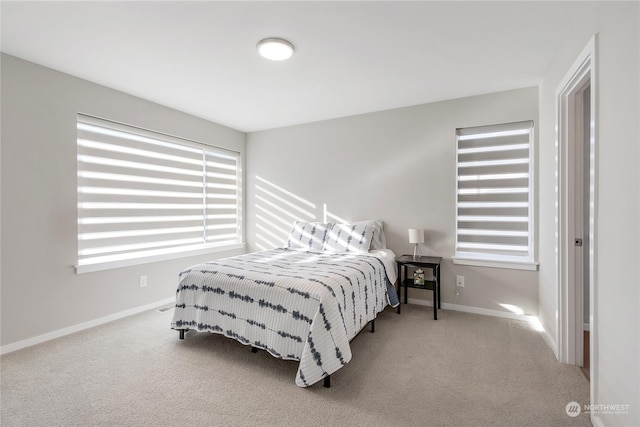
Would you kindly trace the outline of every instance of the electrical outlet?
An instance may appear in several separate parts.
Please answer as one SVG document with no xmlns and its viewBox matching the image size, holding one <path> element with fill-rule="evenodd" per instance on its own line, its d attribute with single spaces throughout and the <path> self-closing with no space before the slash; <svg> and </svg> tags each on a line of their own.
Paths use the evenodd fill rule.
<svg viewBox="0 0 640 427">
<path fill-rule="evenodd" d="M 456 286 L 459 287 L 464 287 L 465 277 L 461 275 L 457 275 L 456 278 Z"/>
<path fill-rule="evenodd" d="M 140 288 L 148 287 L 147 286 L 147 276 L 145 275 L 139 277 L 139 284 Z"/>
</svg>

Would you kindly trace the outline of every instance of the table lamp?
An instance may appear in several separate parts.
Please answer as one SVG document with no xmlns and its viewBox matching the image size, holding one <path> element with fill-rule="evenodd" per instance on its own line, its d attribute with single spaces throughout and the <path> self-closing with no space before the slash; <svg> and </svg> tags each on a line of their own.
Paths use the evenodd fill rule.
<svg viewBox="0 0 640 427">
<path fill-rule="evenodd" d="M 409 242 L 415 245 L 414 250 L 413 256 L 414 260 L 420 258 L 419 244 L 424 242 L 424 229 L 409 229 Z"/>
</svg>

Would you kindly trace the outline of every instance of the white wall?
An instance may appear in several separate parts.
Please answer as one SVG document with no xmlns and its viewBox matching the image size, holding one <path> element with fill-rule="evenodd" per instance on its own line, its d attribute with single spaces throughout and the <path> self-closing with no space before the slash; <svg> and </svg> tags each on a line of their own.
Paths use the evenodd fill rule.
<svg viewBox="0 0 640 427">
<path fill-rule="evenodd" d="M 594 33 L 598 33 L 597 53 L 598 111 L 597 171 L 596 240 L 596 309 L 597 359 L 594 400 L 596 404 L 630 404 L 629 413 L 620 415 L 606 414 L 598 415 L 606 426 L 623 426 L 640 425 L 640 342 L 638 331 L 640 326 L 639 307 L 640 247 L 639 169 L 640 133 L 639 127 L 640 61 L 639 3 L 635 2 L 584 2 L 547 72 L 540 90 L 540 260 L 541 264 L 539 280 L 540 318 L 553 340 L 557 340 L 558 285 L 556 277 L 557 267 L 555 260 L 555 142 L 554 135 L 556 103 L 555 92 L 561 80 Z"/>
<path fill-rule="evenodd" d="M 251 251 L 284 245 L 293 219 L 323 220 L 325 203 L 329 213 L 345 220 L 384 219 L 388 245 L 396 254 L 411 253 L 412 247 L 408 242 L 408 228 L 424 228 L 427 234 L 421 253 L 444 256 L 442 301 L 479 308 L 509 312 L 501 303 L 518 307 L 526 314 L 537 314 L 537 272 L 476 267 L 454 266 L 451 261 L 454 250 L 455 208 L 455 128 L 524 120 L 538 120 L 538 88 L 522 89 L 410 107 L 248 134 L 247 142 L 247 239 Z M 455 300 L 455 277 L 458 273 L 466 276 L 466 285 L 459 298 Z M 425 291 L 410 289 L 410 298 L 430 299 L 431 295 Z"/>
<path fill-rule="evenodd" d="M 230 253 L 178 259 L 170 261 L 77 275 L 72 266 L 77 262 L 76 163 L 76 113 L 81 112 L 245 152 L 245 134 L 165 107 L 3 54 L 1 63 L 2 111 L 1 218 L 2 222 L 1 249 L 1 345 L 5 346 L 113 314 L 173 297 L 177 284 L 177 274 L 183 268 L 195 263 Z M 139 275 L 148 275 L 148 287 L 141 289 L 138 284 Z"/>
</svg>

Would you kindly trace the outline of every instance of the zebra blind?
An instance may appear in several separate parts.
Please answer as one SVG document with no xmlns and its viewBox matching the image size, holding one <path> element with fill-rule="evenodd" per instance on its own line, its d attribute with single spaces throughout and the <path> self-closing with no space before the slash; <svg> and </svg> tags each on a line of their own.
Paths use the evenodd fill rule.
<svg viewBox="0 0 640 427">
<path fill-rule="evenodd" d="M 77 143 L 78 249 L 78 272 L 86 266 L 108 263 L 133 264 L 160 257 L 164 259 L 188 255 L 184 253 L 242 243 L 240 220 L 240 180 L 239 153 L 207 146 L 162 134 L 83 115 L 77 115 Z"/>
<path fill-rule="evenodd" d="M 457 172 L 456 237 L 455 258 L 462 259 L 530 263 L 534 261 L 533 244 L 533 164 L 532 159 L 533 121 L 469 128 L 457 129 Z"/>
</svg>

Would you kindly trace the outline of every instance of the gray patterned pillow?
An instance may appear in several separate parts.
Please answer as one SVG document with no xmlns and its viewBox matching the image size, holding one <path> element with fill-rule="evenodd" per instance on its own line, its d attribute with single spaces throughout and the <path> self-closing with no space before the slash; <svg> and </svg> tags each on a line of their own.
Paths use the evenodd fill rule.
<svg viewBox="0 0 640 427">
<path fill-rule="evenodd" d="M 328 251 L 365 253 L 369 251 L 373 234 L 375 227 L 369 224 L 334 224 L 329 233 L 328 239 L 325 245 L 324 250 Z"/>
<path fill-rule="evenodd" d="M 286 246 L 288 248 L 309 251 L 322 251 L 323 249 L 330 230 L 333 224 L 329 223 L 310 223 L 299 221 L 295 221 L 292 229 L 289 234 Z"/>
<path fill-rule="evenodd" d="M 374 226 L 374 230 L 372 238 L 371 245 L 370 249 L 386 249 L 386 240 L 384 232 L 384 224 L 382 220 L 368 220 L 364 221 L 360 221 L 352 222 L 351 224 L 361 225 L 361 224 Z"/>
</svg>

